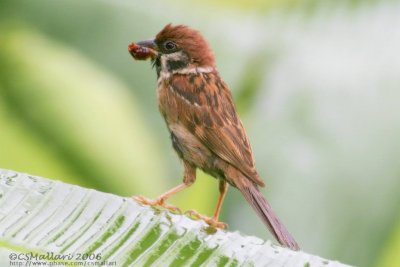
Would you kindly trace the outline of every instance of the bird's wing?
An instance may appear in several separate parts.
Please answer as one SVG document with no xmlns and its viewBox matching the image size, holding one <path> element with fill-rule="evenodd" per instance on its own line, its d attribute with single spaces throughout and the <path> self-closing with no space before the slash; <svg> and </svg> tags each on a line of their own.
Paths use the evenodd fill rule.
<svg viewBox="0 0 400 267">
<path fill-rule="evenodd" d="M 190 74 L 189 79 L 183 75 L 173 75 L 170 85 L 172 90 L 182 101 L 180 118 L 180 122 L 191 132 L 207 147 L 215 154 L 242 172 L 247 177 L 258 185 L 263 186 L 263 182 L 259 177 L 256 170 L 251 148 L 248 138 L 241 122 L 237 114 L 230 91 L 227 86 L 219 76 L 217 72 L 211 73 Z"/>
</svg>

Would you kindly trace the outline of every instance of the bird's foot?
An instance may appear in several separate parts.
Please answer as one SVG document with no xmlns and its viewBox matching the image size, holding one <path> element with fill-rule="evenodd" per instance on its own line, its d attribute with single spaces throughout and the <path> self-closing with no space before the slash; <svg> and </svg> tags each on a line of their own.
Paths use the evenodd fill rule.
<svg viewBox="0 0 400 267">
<path fill-rule="evenodd" d="M 136 201 L 145 205 L 156 206 L 160 206 L 169 210 L 172 212 L 177 213 L 181 213 L 181 210 L 177 207 L 176 206 L 165 203 L 165 199 L 161 197 L 155 198 L 157 199 L 152 200 L 140 195 L 136 196 L 131 197 Z"/>
<path fill-rule="evenodd" d="M 228 224 L 219 221 L 215 218 L 206 216 L 201 214 L 194 210 L 189 210 L 184 213 L 191 218 L 200 219 L 204 221 L 211 226 L 217 228 L 226 229 L 228 226 Z"/>
</svg>

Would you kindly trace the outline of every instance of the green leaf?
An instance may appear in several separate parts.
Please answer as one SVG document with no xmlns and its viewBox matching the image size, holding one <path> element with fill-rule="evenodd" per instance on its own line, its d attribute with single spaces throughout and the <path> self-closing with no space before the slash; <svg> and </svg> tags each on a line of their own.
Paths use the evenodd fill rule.
<svg viewBox="0 0 400 267">
<path fill-rule="evenodd" d="M 330 261 L 299 251 L 294 251 L 280 247 L 255 237 L 241 235 L 237 232 L 229 232 L 208 227 L 203 221 L 193 220 L 183 215 L 179 215 L 139 204 L 130 199 L 52 180 L 11 171 L 0 169 L 0 247 L 0 263 L 8 262 L 11 253 L 36 253 L 44 255 L 74 255 L 72 261 L 79 262 L 78 254 L 87 255 L 92 258 L 99 257 L 91 261 L 103 261 L 115 266 L 267 266 L 347 266 L 338 262 Z"/>
</svg>

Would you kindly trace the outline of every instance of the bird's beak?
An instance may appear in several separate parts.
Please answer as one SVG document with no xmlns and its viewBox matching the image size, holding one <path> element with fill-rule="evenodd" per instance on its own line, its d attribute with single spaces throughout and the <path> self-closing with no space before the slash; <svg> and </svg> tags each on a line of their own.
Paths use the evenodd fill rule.
<svg viewBox="0 0 400 267">
<path fill-rule="evenodd" d="M 150 58 L 150 59 L 154 60 L 158 55 L 158 48 L 154 40 L 144 40 L 146 41 L 141 41 L 137 43 L 132 43 L 128 46 L 128 50 L 131 55 L 132 55 L 134 59 L 139 60 L 146 60 Z"/>
<path fill-rule="evenodd" d="M 144 47 L 151 48 L 149 49 L 157 50 L 157 46 L 154 40 L 152 39 L 148 39 L 150 40 L 146 40 L 138 42 L 137 45 Z"/>
</svg>

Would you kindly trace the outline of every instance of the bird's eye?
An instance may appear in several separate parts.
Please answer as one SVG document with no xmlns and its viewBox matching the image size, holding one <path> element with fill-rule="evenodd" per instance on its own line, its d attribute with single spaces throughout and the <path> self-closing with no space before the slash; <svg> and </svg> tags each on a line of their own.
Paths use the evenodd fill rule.
<svg viewBox="0 0 400 267">
<path fill-rule="evenodd" d="M 169 51 L 174 50 L 178 47 L 177 46 L 174 42 L 170 41 L 168 41 L 164 43 L 164 45 L 165 49 Z"/>
</svg>

